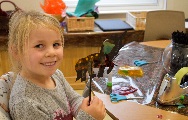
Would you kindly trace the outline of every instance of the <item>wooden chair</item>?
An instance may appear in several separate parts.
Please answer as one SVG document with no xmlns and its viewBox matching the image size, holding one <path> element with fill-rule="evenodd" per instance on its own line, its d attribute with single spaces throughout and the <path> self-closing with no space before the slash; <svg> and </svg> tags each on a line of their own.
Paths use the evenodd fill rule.
<svg viewBox="0 0 188 120">
<path fill-rule="evenodd" d="M 171 39 L 172 35 L 173 32 L 179 30 L 177 31 L 183 32 L 181 31 L 185 32 L 185 17 L 184 12 L 179 11 L 165 10 L 159 10 L 157 11 L 150 11 L 147 13 L 146 20 L 146 24 L 144 36 L 144 41 L 148 41 L 166 39 Z"/>
</svg>

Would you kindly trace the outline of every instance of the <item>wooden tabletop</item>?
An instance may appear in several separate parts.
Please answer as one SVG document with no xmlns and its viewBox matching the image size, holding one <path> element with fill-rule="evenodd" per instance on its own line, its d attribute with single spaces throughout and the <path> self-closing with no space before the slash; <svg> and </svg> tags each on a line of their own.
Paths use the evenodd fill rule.
<svg viewBox="0 0 188 120">
<path fill-rule="evenodd" d="M 171 40 L 158 40 L 154 41 L 142 42 L 140 44 L 146 45 L 149 46 L 161 48 L 165 48 L 166 47 L 170 44 Z"/>
<path fill-rule="evenodd" d="M 135 102 L 128 101 L 124 101 L 117 103 L 112 103 L 110 100 L 110 96 L 108 95 L 99 93 L 94 91 L 93 93 L 102 100 L 105 105 L 107 112 L 112 119 L 127 120 L 188 120 L 188 117 L 174 112 L 167 111 L 152 107 L 144 105 L 139 104 Z M 156 47 L 160 48 L 164 48 L 168 46 L 169 45 L 171 41 L 169 40 L 156 40 L 158 41 L 141 42 L 140 44 Z"/>
<path fill-rule="evenodd" d="M 180 114 L 163 110 L 148 106 L 139 104 L 135 102 L 125 101 L 124 101 L 117 103 L 112 103 L 110 100 L 110 99 L 109 95 L 99 93 L 94 91 L 94 94 L 102 100 L 105 105 L 107 112 L 112 119 L 119 120 L 188 120 L 188 117 Z"/>
</svg>

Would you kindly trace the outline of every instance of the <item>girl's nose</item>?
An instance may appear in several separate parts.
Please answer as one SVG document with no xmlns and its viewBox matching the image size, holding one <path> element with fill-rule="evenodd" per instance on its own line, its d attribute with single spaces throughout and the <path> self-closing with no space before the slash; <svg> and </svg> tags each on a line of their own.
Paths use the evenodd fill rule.
<svg viewBox="0 0 188 120">
<path fill-rule="evenodd" d="M 49 47 L 46 52 L 45 56 L 48 57 L 52 57 L 56 56 L 56 53 L 54 47 Z"/>
</svg>

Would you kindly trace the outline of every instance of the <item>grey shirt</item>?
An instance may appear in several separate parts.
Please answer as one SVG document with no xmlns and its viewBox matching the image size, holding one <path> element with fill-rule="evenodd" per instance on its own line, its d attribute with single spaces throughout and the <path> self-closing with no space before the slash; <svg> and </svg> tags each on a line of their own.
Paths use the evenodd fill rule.
<svg viewBox="0 0 188 120">
<path fill-rule="evenodd" d="M 17 77 L 13 86 L 10 97 L 9 103 L 9 107 L 12 119 L 15 120 L 61 120 L 63 119 L 68 120 L 72 120 L 74 116 L 77 120 L 94 120 L 94 118 L 79 108 L 80 104 L 82 103 L 83 97 L 76 93 L 65 79 L 61 71 L 57 70 L 52 76 L 52 77 L 56 84 L 56 87 L 53 89 L 48 89 L 42 88 L 36 85 L 25 79 L 19 75 L 17 75 Z"/>
</svg>

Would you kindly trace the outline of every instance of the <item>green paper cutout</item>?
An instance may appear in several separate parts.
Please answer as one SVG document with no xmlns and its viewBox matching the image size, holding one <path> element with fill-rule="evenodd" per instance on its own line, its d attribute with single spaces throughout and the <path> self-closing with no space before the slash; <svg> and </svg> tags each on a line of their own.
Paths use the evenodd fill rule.
<svg viewBox="0 0 188 120">
<path fill-rule="evenodd" d="M 115 45 L 116 44 L 113 44 L 109 42 L 103 42 L 104 47 L 103 50 L 104 54 L 109 54 Z"/>
<path fill-rule="evenodd" d="M 95 4 L 100 0 L 79 0 L 75 10 L 74 13 L 74 15 L 78 17 L 82 16 L 82 15 L 87 13 L 89 11 L 93 11 L 94 9 Z"/>
</svg>

